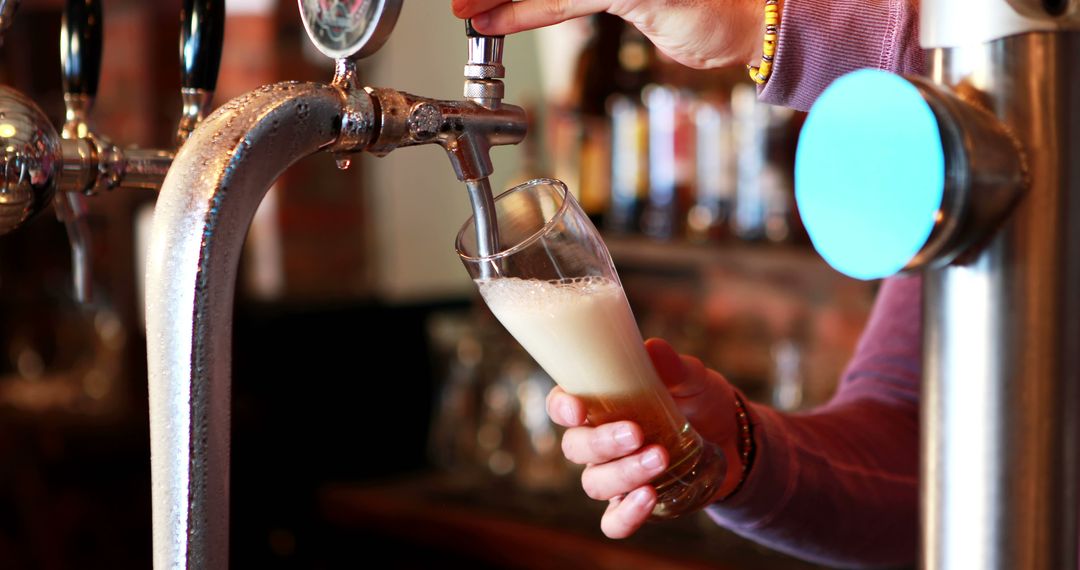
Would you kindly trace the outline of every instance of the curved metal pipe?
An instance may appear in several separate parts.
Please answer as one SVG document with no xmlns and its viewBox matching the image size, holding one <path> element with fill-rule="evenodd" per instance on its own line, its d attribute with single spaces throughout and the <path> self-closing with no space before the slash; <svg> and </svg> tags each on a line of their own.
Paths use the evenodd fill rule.
<svg viewBox="0 0 1080 570">
<path fill-rule="evenodd" d="M 337 140 L 346 103 L 342 92 L 331 85 L 289 82 L 266 86 L 228 102 L 204 121 L 177 154 L 163 185 L 156 207 L 147 270 L 146 306 L 152 458 L 154 568 L 226 568 L 228 560 L 231 326 L 238 259 L 253 215 L 272 182 L 291 164 Z"/>
</svg>

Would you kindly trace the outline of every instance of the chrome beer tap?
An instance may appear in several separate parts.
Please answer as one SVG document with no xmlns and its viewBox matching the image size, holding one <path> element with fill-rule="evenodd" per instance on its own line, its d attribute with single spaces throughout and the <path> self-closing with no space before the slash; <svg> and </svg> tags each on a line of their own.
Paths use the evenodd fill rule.
<svg viewBox="0 0 1080 570">
<path fill-rule="evenodd" d="M 93 153 L 112 154 L 113 146 L 109 141 L 92 130 L 89 121 L 89 113 L 98 89 L 101 61 L 103 16 L 100 0 L 84 1 L 72 0 L 66 4 L 61 23 L 61 61 L 65 108 L 65 119 L 60 135 L 66 141 L 85 141 L 85 146 L 76 143 L 80 158 L 86 158 L 86 163 L 78 164 L 80 172 L 93 173 Z M 77 191 L 62 191 L 55 194 L 53 202 L 57 219 L 65 224 L 71 249 L 72 275 L 74 297 L 81 303 L 90 303 L 92 291 L 92 278 L 90 253 L 91 237 L 85 217 L 87 212 L 86 195 Z M 92 192 L 97 183 L 86 182 L 90 186 L 84 191 Z"/>
<path fill-rule="evenodd" d="M 75 297 L 81 301 L 88 301 L 91 293 L 90 238 L 85 220 L 87 197 L 119 187 L 158 189 L 173 158 L 173 151 L 119 147 L 92 127 L 89 115 L 97 91 L 101 63 L 103 18 L 100 0 L 68 0 L 63 15 L 61 35 L 61 51 L 66 119 L 59 135 L 42 112 L 31 100 L 8 87 L 0 87 L 0 162 L 3 176 L 0 198 L 0 236 L 25 223 L 52 201 L 59 219 L 66 224 L 71 245 Z M 224 5 L 217 0 L 185 0 L 181 20 L 182 93 L 186 101 L 178 130 L 184 134 L 204 113 L 214 88 L 223 37 Z"/>
<path fill-rule="evenodd" d="M 468 62 L 464 71 L 465 76 L 464 97 L 479 106 L 493 110 L 498 108 L 504 95 L 504 86 L 501 80 L 505 75 L 505 69 L 502 63 L 504 36 L 485 36 L 479 33 L 472 27 L 471 20 L 466 20 L 466 34 L 468 38 Z M 498 234 L 493 196 L 487 174 L 476 178 L 465 177 L 472 209 L 476 213 L 477 251 L 481 256 L 488 256 L 498 251 Z M 482 149 L 482 157 L 488 157 L 487 149 Z M 490 268 L 485 266 L 484 271 L 486 275 Z"/>
<path fill-rule="evenodd" d="M 377 51 L 389 35 L 401 10 L 402 0 L 356 0 L 327 3 L 316 0 L 299 0 L 301 15 L 310 38 L 322 53 L 336 60 L 335 76 L 330 83 L 285 82 L 262 87 L 225 103 L 193 131 L 172 164 L 157 201 L 148 258 L 146 300 L 152 460 L 154 566 L 158 568 L 225 568 L 228 562 L 231 365 L 231 316 L 238 261 L 247 229 L 263 196 L 281 173 L 297 160 L 321 150 L 335 153 L 340 167 L 347 167 L 352 153 L 365 152 L 382 155 L 401 147 L 438 143 L 447 153 L 455 172 L 474 197 L 487 192 L 487 177 L 491 174 L 490 147 L 521 142 L 526 130 L 525 110 L 502 102 L 501 40 L 471 36 L 468 41 L 481 49 L 466 69 L 466 99 L 445 101 L 416 96 L 392 89 L 364 87 L 357 80 L 355 60 Z"/>
</svg>

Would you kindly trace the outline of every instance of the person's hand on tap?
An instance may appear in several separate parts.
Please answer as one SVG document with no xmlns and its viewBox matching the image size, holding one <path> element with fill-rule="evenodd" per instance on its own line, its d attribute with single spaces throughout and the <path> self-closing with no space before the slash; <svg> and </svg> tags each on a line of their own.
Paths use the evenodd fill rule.
<svg viewBox="0 0 1080 570">
<path fill-rule="evenodd" d="M 656 501 L 656 489 L 648 483 L 668 467 L 668 456 L 661 445 L 643 445 L 642 429 L 634 422 L 620 421 L 599 425 L 588 424 L 584 402 L 556 387 L 547 396 L 547 412 L 554 422 L 567 428 L 562 441 L 563 453 L 570 462 L 587 466 L 582 475 L 582 485 L 587 495 L 596 500 L 606 500 L 610 502 L 601 520 L 601 529 L 609 538 L 625 538 L 637 531 L 649 517 Z M 698 358 L 678 354 L 665 340 L 651 339 L 644 344 L 654 366 L 681 411 L 701 436 L 726 451 L 737 449 L 738 428 L 734 388 L 716 371 L 706 368 Z M 717 489 L 716 498 L 726 497 L 740 482 L 743 471 L 740 459 L 735 453 L 725 453 L 728 463 L 727 476 Z"/>
<path fill-rule="evenodd" d="M 483 34 L 500 35 L 543 27 L 574 18 L 605 11 L 622 18 L 639 29 L 665 54 L 681 64 L 696 68 L 712 68 L 736 64 L 754 63 L 759 57 L 764 17 L 760 2 L 755 0 L 525 0 L 514 2 L 510 0 L 452 0 L 452 10 L 459 18 L 471 18 L 475 29 Z"/>
</svg>

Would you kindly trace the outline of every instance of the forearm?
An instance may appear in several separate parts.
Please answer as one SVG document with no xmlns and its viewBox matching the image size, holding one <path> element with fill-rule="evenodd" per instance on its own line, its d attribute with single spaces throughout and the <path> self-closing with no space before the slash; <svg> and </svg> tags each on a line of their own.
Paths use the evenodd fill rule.
<svg viewBox="0 0 1080 570">
<path fill-rule="evenodd" d="M 911 562 L 916 552 L 917 524 L 918 419 L 916 411 L 869 400 L 848 402 L 807 415 L 786 415 L 758 406 L 754 411 L 759 454 L 743 488 L 731 499 L 708 509 L 715 521 L 737 533 L 784 552 L 812 561 L 845 566 L 888 566 Z"/>
<path fill-rule="evenodd" d="M 709 509 L 716 521 L 738 533 L 797 556 L 833 564 L 854 565 L 894 565 L 912 561 L 917 533 L 918 423 L 918 400 L 921 376 L 921 278 L 905 277 L 885 280 L 855 354 L 832 401 L 812 413 L 799 415 L 782 414 L 761 406 L 752 407 L 757 455 L 744 485 L 735 496 Z"/>
<path fill-rule="evenodd" d="M 898 73 L 920 74 L 924 67 L 924 55 L 918 44 L 918 0 L 784 0 L 780 22 L 778 44 L 771 78 L 760 91 L 760 98 L 765 102 L 806 111 L 830 82 L 844 74 L 862 68 L 876 68 Z"/>
</svg>

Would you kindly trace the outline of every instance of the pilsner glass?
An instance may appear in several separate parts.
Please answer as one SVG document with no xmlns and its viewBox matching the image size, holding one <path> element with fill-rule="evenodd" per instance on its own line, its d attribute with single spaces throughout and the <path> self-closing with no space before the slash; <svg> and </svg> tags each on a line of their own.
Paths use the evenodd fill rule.
<svg viewBox="0 0 1080 570">
<path fill-rule="evenodd" d="M 560 180 L 536 179 L 515 187 L 494 199 L 499 242 L 494 255 L 479 257 L 473 217 L 467 221 L 457 236 L 456 249 L 490 309 L 503 325 L 563 389 L 586 402 L 588 422 L 594 425 L 628 419 L 642 426 L 645 444 L 661 444 L 669 454 L 669 468 L 651 482 L 657 488 L 658 500 L 652 514 L 653 518 L 671 518 L 699 509 L 713 500 L 727 468 L 722 452 L 701 438 L 678 410 L 651 363 L 607 248 L 598 232 Z"/>
</svg>

